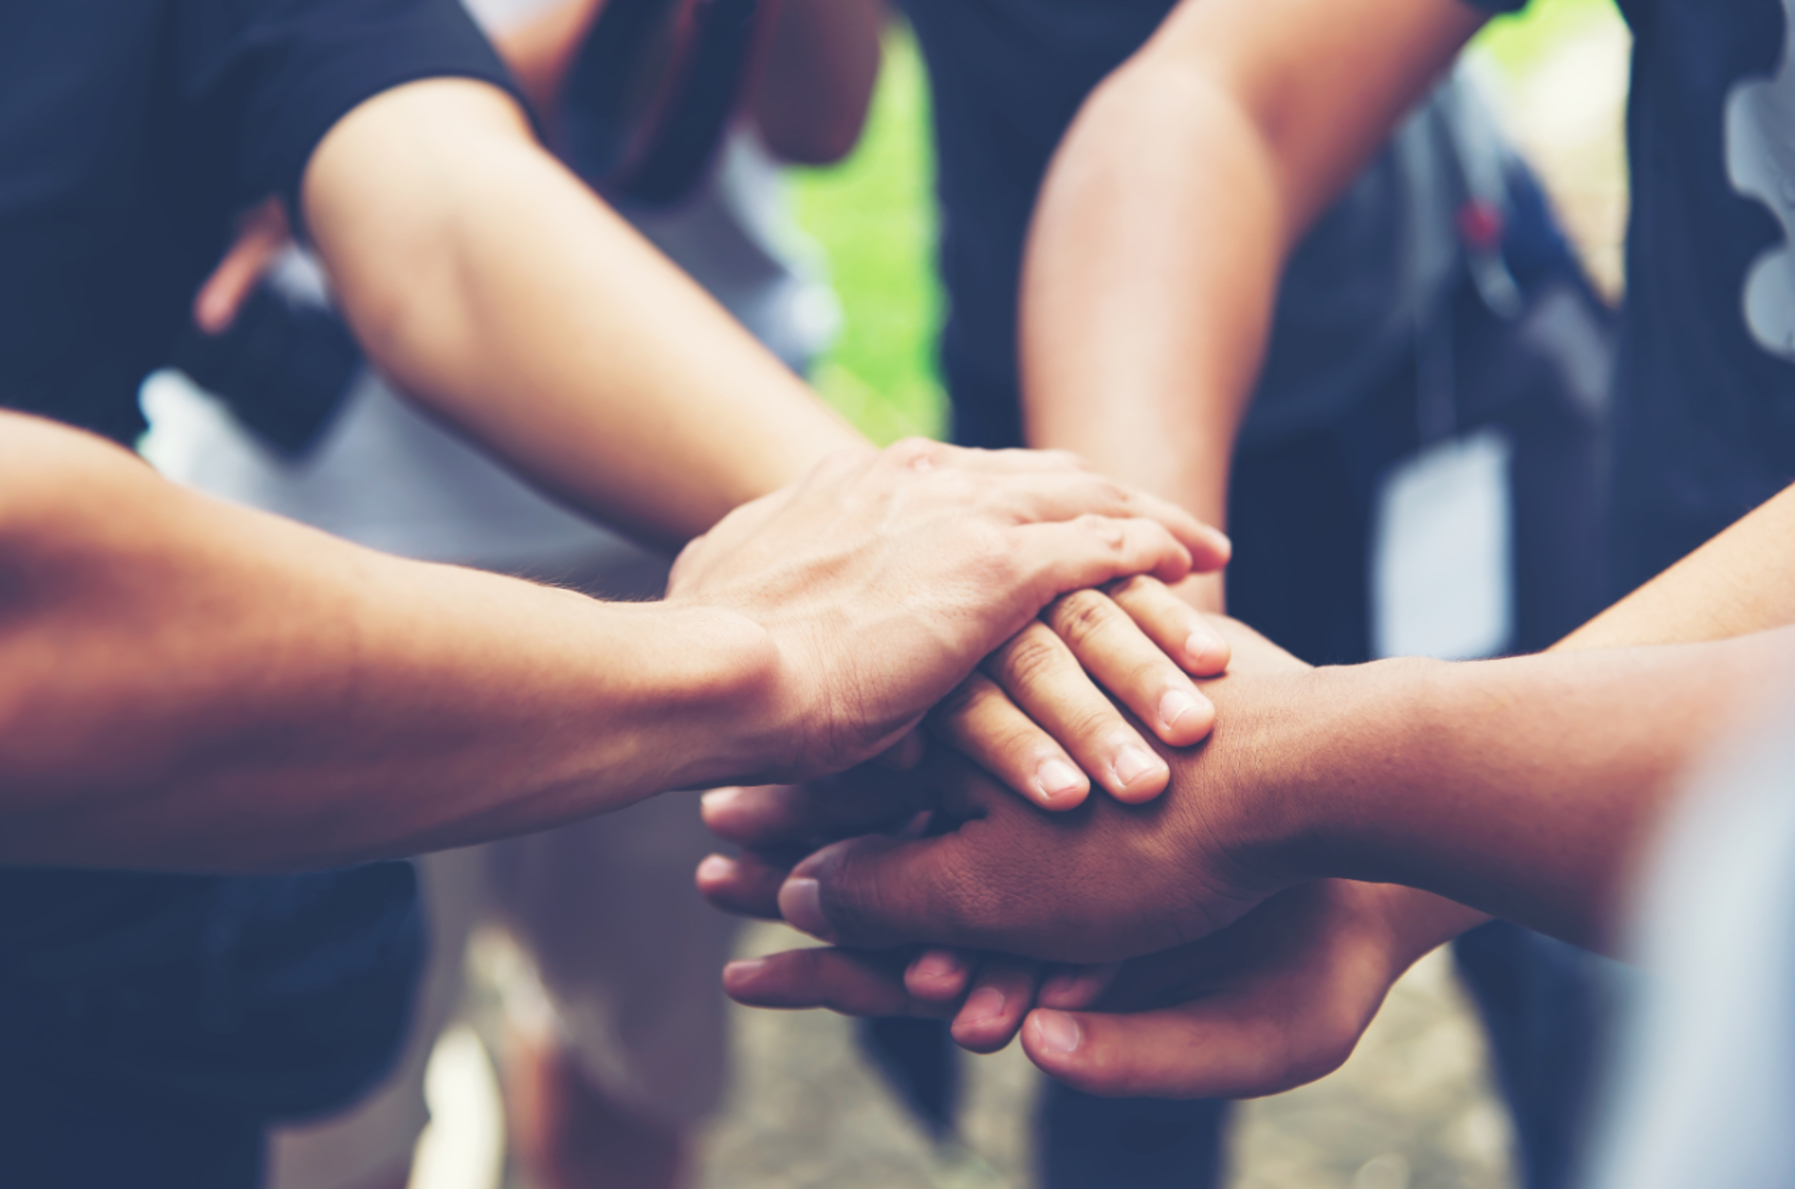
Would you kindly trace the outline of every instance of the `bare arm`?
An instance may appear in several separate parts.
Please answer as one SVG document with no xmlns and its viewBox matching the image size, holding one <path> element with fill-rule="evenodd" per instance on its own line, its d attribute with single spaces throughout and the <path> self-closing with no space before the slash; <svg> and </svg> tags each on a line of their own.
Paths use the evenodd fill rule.
<svg viewBox="0 0 1795 1189">
<path fill-rule="evenodd" d="M 381 367 L 418 400 L 574 506 L 658 539 L 679 541 L 703 532 L 732 508 L 797 478 L 827 452 L 864 442 L 688 278 L 680 273 L 536 144 L 513 101 L 491 87 L 457 79 L 409 84 L 371 99 L 339 122 L 315 152 L 302 188 L 308 224 L 350 323 Z"/>
<path fill-rule="evenodd" d="M 1092 94 L 1061 147 L 1042 191 L 1024 274 L 1021 350 L 1029 443 L 1077 449 L 1100 467 L 1223 524 L 1233 444 L 1258 374 L 1283 263 L 1311 222 L 1350 180 L 1484 18 L 1458 0 L 1185 0 L 1145 48 Z M 1219 581 L 1208 594 L 1219 610 Z"/>
<path fill-rule="evenodd" d="M 869 759 L 915 728 L 924 713 L 1057 595 L 1139 571 L 1181 578 L 1191 555 L 1159 521 L 1136 515 L 1134 497 L 1058 455 L 989 455 L 921 441 L 832 455 L 800 484 L 740 508 L 682 553 L 665 603 L 620 606 L 481 572 L 400 560 L 171 486 L 122 449 L 46 421 L 0 413 L 0 862 L 234 871 L 327 863 L 469 842 L 597 814 L 672 787 L 820 774 Z"/>
<path fill-rule="evenodd" d="M 121 449 L 47 423 L 0 414 L 0 796 L 0 862 L 216 870 L 267 869 L 396 854 L 520 831 L 620 806 L 658 789 L 686 785 L 753 758 L 755 732 L 744 713 L 772 674 L 767 635 L 742 615 L 700 608 L 603 605 L 574 594 L 470 570 L 398 560 L 270 516 L 221 504 L 166 483 Z"/>
<path fill-rule="evenodd" d="M 844 942 L 935 941 L 1066 960 L 1096 960 L 1152 950 L 1151 939 L 1201 936 L 1227 924 L 1269 894 L 1312 879 L 1338 878 L 1415 887 L 1584 945 L 1605 945 L 1625 883 L 1685 770 L 1734 722 L 1795 669 L 1795 582 L 1774 580 L 1790 562 L 1792 488 L 1584 629 L 1610 646 L 1455 665 L 1408 659 L 1312 670 L 1240 628 L 1233 667 L 1206 687 L 1220 712 L 1216 734 L 1201 748 L 1168 754 L 1174 780 L 1164 809 L 1137 818 L 1101 805 L 1089 820 L 1091 867 L 1082 869 L 1065 828 L 979 804 L 956 810 L 969 824 L 964 833 L 890 847 L 850 843 L 798 867 L 822 885 L 790 903 Z M 1179 856 L 1152 878 L 1128 874 L 1131 846 Z M 1705 594 L 1727 592 L 1722 611 L 1705 616 Z M 1020 901 L 1009 891 L 1020 884 L 1040 889 Z"/>
</svg>

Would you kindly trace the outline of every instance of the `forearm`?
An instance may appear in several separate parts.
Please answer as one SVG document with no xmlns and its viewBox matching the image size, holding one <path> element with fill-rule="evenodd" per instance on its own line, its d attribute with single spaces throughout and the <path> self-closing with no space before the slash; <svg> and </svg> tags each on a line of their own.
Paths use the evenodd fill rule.
<svg viewBox="0 0 1795 1189">
<path fill-rule="evenodd" d="M 1025 269 L 1021 317 L 1024 393 L 1029 444 L 1076 449 L 1101 469 L 1173 499 L 1215 524 L 1225 524 L 1231 453 L 1258 375 L 1283 265 L 1292 247 L 1479 22 L 1477 14 L 1452 0 L 1376 0 L 1320 4 L 1307 0 L 1191 0 L 1179 7 L 1147 46 L 1091 96 L 1062 145 L 1042 190 Z"/>
<path fill-rule="evenodd" d="M 1287 232 L 1273 165 L 1260 135 L 1235 104 L 1199 74 L 1138 65 L 1094 94 L 1065 141 L 1043 191 L 1032 234 L 1023 287 L 1022 359 L 1028 439 L 1032 445 L 1076 449 L 1100 469 L 1173 499 L 1212 523 L 1225 526 L 1228 474 L 1236 432 L 1259 366 Z"/>
<path fill-rule="evenodd" d="M 458 568 L 422 565 L 373 553 L 275 518 L 223 505 L 167 485 L 123 452 L 61 429 L 12 417 L 1 429 L 0 503 L 0 862 L 219 871 L 297 867 L 408 853 L 542 827 L 618 807 L 657 791 L 715 780 L 762 767 L 766 743 L 743 723 L 772 662 L 757 627 L 724 612 L 604 605 L 574 594 Z"/>
<path fill-rule="evenodd" d="M 1786 628 L 1734 640 L 1450 665 L 1408 660 L 1317 672 L 1313 706 L 1334 708 L 1308 717 L 1284 796 L 1269 816 L 1299 841 L 1286 852 L 1304 877 L 1335 876 L 1418 887 L 1585 946 L 1601 947 L 1609 936 L 1626 885 L 1681 778 L 1695 760 L 1795 664 L 1795 629 Z"/>
<path fill-rule="evenodd" d="M 479 84 L 442 80 L 404 86 L 368 102 L 340 122 L 315 153 L 305 184 L 308 221 L 350 320 L 380 366 L 419 400 L 572 505 L 663 540 L 682 540 L 705 530 L 731 508 L 797 479 L 827 452 L 864 442 L 705 294 L 529 139 L 520 114 L 506 98 Z"/>
<path fill-rule="evenodd" d="M 1795 489 L 1788 488 L 1655 579 L 1592 620 L 1556 646 L 1555 651 L 1725 639 L 1795 622 Z"/>
</svg>

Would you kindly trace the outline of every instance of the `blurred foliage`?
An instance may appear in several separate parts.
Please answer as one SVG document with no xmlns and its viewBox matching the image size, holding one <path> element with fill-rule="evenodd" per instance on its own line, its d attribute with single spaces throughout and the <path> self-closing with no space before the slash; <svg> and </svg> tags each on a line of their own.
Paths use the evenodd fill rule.
<svg viewBox="0 0 1795 1189">
<path fill-rule="evenodd" d="M 947 425 L 946 403 L 935 364 L 934 342 L 943 303 L 934 270 L 935 213 L 929 99 L 925 71 L 913 38 L 903 25 L 894 25 L 886 37 L 886 59 L 863 140 L 846 162 L 834 168 L 792 171 L 793 195 L 799 222 L 823 247 L 845 315 L 843 331 L 812 377 L 825 399 L 881 444 L 909 434 L 942 435 Z M 1476 41 L 1509 73 L 1524 73 L 1554 42 L 1616 17 L 1612 0 L 1536 0 L 1522 13 L 1496 18 Z"/>
<path fill-rule="evenodd" d="M 1534 0 L 1523 12 L 1496 17 L 1479 35 L 1473 44 L 1489 53 L 1508 74 L 1523 74 L 1543 59 L 1553 44 L 1587 31 L 1592 27 L 1621 19 L 1612 0 Z"/>
<path fill-rule="evenodd" d="M 823 246 L 845 316 L 841 335 L 812 376 L 825 398 L 877 442 L 885 443 L 907 435 L 942 436 L 946 429 L 946 404 L 933 358 L 941 301 L 934 268 L 935 219 L 933 155 L 927 82 L 919 53 L 907 28 L 895 24 L 886 37 L 885 61 L 864 135 L 850 159 L 835 168 L 793 171 L 793 195 L 799 223 Z"/>
</svg>

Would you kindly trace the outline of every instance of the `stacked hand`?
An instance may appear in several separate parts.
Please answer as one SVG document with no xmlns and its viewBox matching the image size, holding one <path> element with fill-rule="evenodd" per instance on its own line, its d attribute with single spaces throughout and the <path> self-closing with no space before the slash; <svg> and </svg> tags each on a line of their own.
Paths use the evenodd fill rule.
<svg viewBox="0 0 1795 1189">
<path fill-rule="evenodd" d="M 909 1014 L 953 1019 L 954 1038 L 973 1051 L 993 1051 L 1021 1032 L 1025 1050 L 1045 1071 L 1093 1094 L 1173 1096 L 1243 1096 L 1275 1092 L 1322 1075 L 1344 1061 L 1395 979 L 1421 955 L 1484 918 L 1424 892 L 1337 880 L 1301 883 L 1277 845 L 1279 804 L 1261 763 L 1284 715 L 1300 715 L 1310 684 L 1306 668 L 1249 632 L 1230 626 L 1235 661 L 1228 676 L 1207 686 L 1222 708 L 1215 734 L 1198 754 L 1180 756 L 1171 791 L 1151 805 L 1126 806 L 1099 797 L 1070 814 L 1046 815 L 1008 795 L 967 764 L 939 756 L 917 773 L 863 770 L 824 785 L 721 791 L 705 799 L 712 829 L 746 849 L 741 858 L 712 857 L 699 870 L 700 889 L 722 908 L 786 920 L 836 945 L 735 964 L 725 973 L 726 988 L 739 1002 L 766 1007 L 826 1007 L 856 1015 Z"/>
<path fill-rule="evenodd" d="M 1186 674 L 1217 672 L 1228 663 L 1228 646 L 1198 615 L 1158 583 L 1126 580 L 1148 573 L 1171 582 L 1226 564 L 1227 538 L 1169 505 L 1096 476 L 1067 455 L 1021 451 L 981 452 L 914 440 L 876 452 L 842 452 L 817 467 L 806 480 L 738 508 L 682 553 L 671 575 L 667 604 L 733 612 L 760 627 L 773 650 L 769 681 L 748 711 L 762 758 L 754 773 L 770 779 L 804 779 L 842 771 L 902 742 L 935 706 L 938 731 L 1040 805 L 1076 805 L 1088 790 L 1087 770 L 1120 798 L 1152 797 L 1165 787 L 1170 769 L 1091 683 L 1092 676 L 1141 715 L 1151 737 L 1176 746 L 1199 741 L 1213 724 L 1213 709 Z M 1110 596 L 1088 589 L 1124 579 Z"/>
</svg>

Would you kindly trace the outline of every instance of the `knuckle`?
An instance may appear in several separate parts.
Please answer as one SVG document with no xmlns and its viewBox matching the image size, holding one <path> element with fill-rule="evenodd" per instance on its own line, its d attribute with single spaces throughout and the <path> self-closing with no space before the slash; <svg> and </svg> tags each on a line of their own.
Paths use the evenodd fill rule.
<svg viewBox="0 0 1795 1189">
<path fill-rule="evenodd" d="M 1006 685 L 1034 688 L 1038 683 L 1054 678 L 1064 671 L 1067 659 L 1057 638 L 1045 629 L 1031 625 L 1001 650 L 998 659 L 1000 674 Z"/>
<path fill-rule="evenodd" d="M 1087 589 L 1061 597 L 1051 606 L 1049 622 L 1055 632 L 1075 650 L 1087 645 L 1115 623 L 1119 611 L 1112 600 L 1100 592 Z"/>
<path fill-rule="evenodd" d="M 899 468 L 914 471 L 925 471 L 933 469 L 946 461 L 946 447 L 939 443 L 921 437 L 910 437 L 895 442 L 884 451 L 884 460 Z"/>
<path fill-rule="evenodd" d="M 1133 575 L 1111 581 L 1101 588 L 1115 602 L 1120 605 L 1157 598 L 1161 593 L 1169 593 L 1162 583 L 1151 575 Z"/>
<path fill-rule="evenodd" d="M 1086 514 L 1078 518 L 1077 525 L 1090 537 L 1113 553 L 1120 554 L 1127 548 L 1128 537 L 1123 525 L 1115 519 L 1095 514 Z"/>
</svg>

